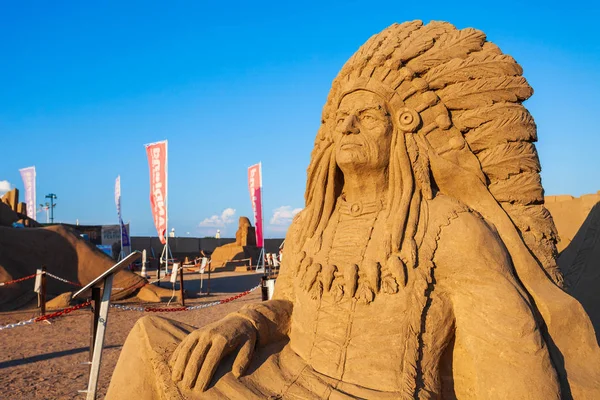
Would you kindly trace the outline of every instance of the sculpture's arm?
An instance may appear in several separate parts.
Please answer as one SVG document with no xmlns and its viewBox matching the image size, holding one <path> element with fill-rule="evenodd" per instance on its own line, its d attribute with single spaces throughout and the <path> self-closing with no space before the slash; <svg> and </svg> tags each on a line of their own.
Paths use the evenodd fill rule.
<svg viewBox="0 0 600 400">
<path fill-rule="evenodd" d="M 296 246 L 297 237 L 300 233 L 300 229 L 303 217 L 303 213 L 299 213 L 294 219 L 290 227 L 286 236 L 283 260 L 281 264 L 275 287 L 275 292 L 272 300 L 262 302 L 248 305 L 235 314 L 243 317 L 250 321 L 257 331 L 258 335 L 258 345 L 263 345 L 280 340 L 288 335 L 290 327 L 290 321 L 293 308 L 294 274 L 298 269 L 296 263 L 300 262 L 298 255 L 300 251 Z"/>
<path fill-rule="evenodd" d="M 513 274 L 510 260 L 506 250 L 498 235 L 477 214 L 463 213 L 441 232 L 436 253 L 434 257 L 437 288 L 446 293 L 451 303 L 455 319 L 455 344 L 453 352 L 453 371 L 456 393 L 469 393 L 473 398 L 498 399 L 561 399 L 560 389 L 555 371 L 534 314 L 530 299 Z"/>
<path fill-rule="evenodd" d="M 255 329 L 257 334 L 257 346 L 263 346 L 285 338 L 289 331 L 289 326 L 292 309 L 292 303 L 287 300 L 273 300 L 252 304 L 245 306 L 235 313 L 230 314 L 240 316 L 249 321 Z"/>
<path fill-rule="evenodd" d="M 273 300 L 248 305 L 221 320 L 192 332 L 179 345 L 171 357 L 172 378 L 185 388 L 200 391 L 205 390 L 222 359 L 229 354 L 237 353 L 232 368 L 232 373 L 237 377 L 244 373 L 251 361 L 255 348 L 283 339 L 288 335 L 293 307 L 293 273 L 296 269 L 293 264 L 297 250 L 293 247 L 301 218 L 297 217 L 288 231 L 286 246 Z"/>
<path fill-rule="evenodd" d="M 240 310 L 237 314 L 249 320 L 256 327 L 258 334 L 258 345 L 264 345 L 279 340 L 288 335 L 290 327 L 290 321 L 293 308 L 293 296 L 294 289 L 293 284 L 295 271 L 298 270 L 296 263 L 300 262 L 298 255 L 301 250 L 296 248 L 296 243 L 303 217 L 302 212 L 294 218 L 286 236 L 284 252 L 283 258 L 276 282 L 274 295 L 272 300 L 267 301 L 246 306 Z"/>
</svg>

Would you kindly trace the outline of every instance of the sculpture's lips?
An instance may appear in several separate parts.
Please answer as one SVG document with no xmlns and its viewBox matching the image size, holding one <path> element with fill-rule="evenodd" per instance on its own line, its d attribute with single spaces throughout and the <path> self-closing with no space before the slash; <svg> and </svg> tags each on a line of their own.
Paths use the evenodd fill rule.
<svg viewBox="0 0 600 400">
<path fill-rule="evenodd" d="M 362 147 L 362 144 L 354 143 L 345 143 L 347 144 L 342 144 L 341 149 L 348 149 L 358 147 Z"/>
</svg>

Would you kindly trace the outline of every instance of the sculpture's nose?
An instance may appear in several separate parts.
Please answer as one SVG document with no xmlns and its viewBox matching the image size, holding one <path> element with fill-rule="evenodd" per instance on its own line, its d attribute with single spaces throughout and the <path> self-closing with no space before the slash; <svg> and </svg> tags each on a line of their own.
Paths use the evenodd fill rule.
<svg viewBox="0 0 600 400">
<path fill-rule="evenodd" d="M 354 134 L 358 134 L 360 131 L 358 127 L 357 126 L 357 122 L 356 117 L 352 114 L 351 114 L 347 116 L 342 125 L 342 134 L 347 135 Z"/>
</svg>

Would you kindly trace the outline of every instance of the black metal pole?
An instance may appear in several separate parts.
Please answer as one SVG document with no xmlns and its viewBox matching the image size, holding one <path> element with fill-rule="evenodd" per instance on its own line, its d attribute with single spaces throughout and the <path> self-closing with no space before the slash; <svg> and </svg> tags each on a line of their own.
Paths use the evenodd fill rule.
<svg viewBox="0 0 600 400">
<path fill-rule="evenodd" d="M 261 297 L 262 301 L 267 301 L 268 299 L 268 288 L 266 283 L 267 279 L 264 275 L 261 279 Z"/>
<path fill-rule="evenodd" d="M 183 275 L 184 269 L 182 264 L 179 269 L 180 287 L 181 304 L 184 308 L 185 307 L 184 290 L 184 279 Z"/>
<path fill-rule="evenodd" d="M 90 362 L 92 361 L 95 341 L 99 318 L 100 311 L 101 293 L 101 287 L 92 287 L 92 299 L 93 303 L 92 312 L 92 317 L 90 339 L 90 347 L 89 358 Z"/>
</svg>

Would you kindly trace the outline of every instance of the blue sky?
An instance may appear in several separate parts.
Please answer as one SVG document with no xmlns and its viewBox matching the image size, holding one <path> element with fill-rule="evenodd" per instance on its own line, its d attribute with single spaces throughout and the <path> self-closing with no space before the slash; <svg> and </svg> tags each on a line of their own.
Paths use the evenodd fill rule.
<svg viewBox="0 0 600 400">
<path fill-rule="evenodd" d="M 121 174 L 123 213 L 134 235 L 155 235 L 149 202 L 149 174 L 143 144 L 169 139 L 169 227 L 175 227 L 177 235 L 204 236 L 221 229 L 223 236 L 234 236 L 238 217 L 252 215 L 245 174 L 248 166 L 262 160 L 263 165 L 265 236 L 282 238 L 292 213 L 303 206 L 306 167 L 323 105 L 333 78 L 350 55 L 371 36 L 393 23 L 411 20 L 447 20 L 459 28 L 474 27 L 483 30 L 489 39 L 519 62 L 536 93 L 526 104 L 538 124 L 538 147 L 546 193 L 579 195 L 600 190 L 600 138 L 597 119 L 600 108 L 600 41 L 596 40 L 600 7 L 591 2 L 546 2 L 424 2 L 271 2 L 137 1 L 117 2 L 43 1 L 15 2 L 0 0 L 0 186 L 24 187 L 17 169 L 33 165 L 37 167 L 38 204 L 48 192 L 57 193 L 56 221 L 87 224 L 115 224 L 114 179 Z"/>
</svg>

